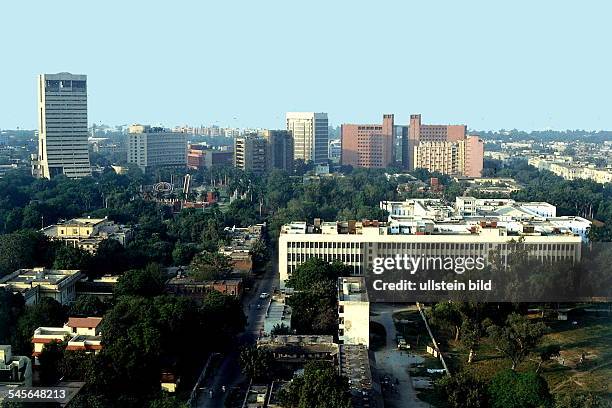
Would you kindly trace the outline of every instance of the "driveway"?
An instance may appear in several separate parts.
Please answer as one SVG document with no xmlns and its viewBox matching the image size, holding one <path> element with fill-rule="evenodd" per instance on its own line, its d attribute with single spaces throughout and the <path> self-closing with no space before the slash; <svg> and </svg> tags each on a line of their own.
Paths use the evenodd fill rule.
<svg viewBox="0 0 612 408">
<path fill-rule="evenodd" d="M 412 355 L 410 351 L 398 350 L 396 340 L 396 331 L 392 316 L 396 312 L 403 310 L 416 310 L 416 306 L 404 306 L 400 307 L 379 303 L 371 305 L 371 310 L 377 316 L 371 316 L 371 320 L 383 325 L 386 332 L 386 346 L 375 353 L 376 362 L 380 377 L 388 375 L 394 385 L 398 379 L 399 383 L 394 389 L 398 392 L 389 390 L 383 393 L 385 400 L 385 407 L 390 408 L 425 408 L 430 407 L 430 405 L 418 399 L 408 370 L 411 365 L 415 365 L 423 362 L 423 357 Z"/>
</svg>

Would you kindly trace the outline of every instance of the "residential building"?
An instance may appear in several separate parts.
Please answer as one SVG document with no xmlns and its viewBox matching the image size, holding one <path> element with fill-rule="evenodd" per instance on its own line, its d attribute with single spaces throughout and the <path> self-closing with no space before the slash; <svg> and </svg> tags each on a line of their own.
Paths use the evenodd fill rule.
<svg viewBox="0 0 612 408">
<path fill-rule="evenodd" d="M 10 274 L 0 278 L 0 288 L 5 288 L 14 292 L 21 293 L 24 297 L 27 304 L 36 304 L 42 297 L 48 297 L 53 299 L 66 306 L 75 299 L 76 294 L 75 285 L 84 275 L 78 270 L 51 270 L 40 267 L 31 269 L 20 269 Z"/>
<path fill-rule="evenodd" d="M 364 345 L 369 349 L 369 328 L 370 310 L 368 296 L 364 277 L 340 277 L 338 280 L 338 315 L 339 313 L 338 337 L 340 344 L 357 345 Z"/>
<path fill-rule="evenodd" d="M 359 125 L 355 124 L 343 124 L 341 127 L 341 163 L 344 165 L 350 165 L 354 167 L 375 168 L 386 168 L 393 164 L 395 160 L 394 155 L 394 114 L 385 114 L 383 117 L 382 125 L 376 124 Z"/>
<path fill-rule="evenodd" d="M 85 250 L 91 253 L 95 253 L 100 243 L 107 239 L 113 239 L 125 246 L 131 240 L 133 233 L 131 229 L 123 225 L 117 224 L 106 218 L 94 219 L 96 218 L 76 218 L 45 227 L 40 231 L 52 240 L 62 241 L 71 246 Z"/>
<path fill-rule="evenodd" d="M 438 200 L 412 199 L 403 202 L 381 202 L 381 208 L 390 212 L 389 221 L 352 221 L 318 222 L 312 225 L 302 222 L 293 222 L 282 226 L 279 238 L 279 268 L 281 287 L 285 288 L 285 281 L 296 267 L 311 257 L 318 257 L 328 261 L 338 260 L 352 268 L 352 275 L 361 276 L 372 269 L 373 258 L 383 258 L 395 255 L 453 257 L 460 255 L 487 259 L 490 251 L 496 248 L 504 257 L 511 248 L 507 243 L 521 238 L 533 257 L 538 259 L 578 261 L 581 256 L 581 245 L 587 238 L 591 222 L 581 217 L 571 216 L 557 217 L 553 206 L 547 203 L 515 203 L 498 199 L 488 201 L 501 203 L 495 211 L 477 210 L 467 212 L 468 205 L 456 204 L 457 208 L 445 205 Z"/>
<path fill-rule="evenodd" d="M 409 168 L 413 170 L 417 168 L 424 168 L 432 172 L 436 171 L 444 174 L 477 177 L 482 175 L 484 152 L 484 142 L 477 136 L 467 135 L 467 127 L 463 125 L 429 125 L 421 124 L 421 114 L 415 114 L 410 116 L 410 123 L 407 143 Z"/>
<path fill-rule="evenodd" d="M 250 134 L 234 138 L 234 165 L 235 167 L 245 171 L 249 171 L 257 175 L 262 175 L 266 172 L 267 158 L 267 144 L 266 139 L 254 134 Z"/>
<path fill-rule="evenodd" d="M 49 178 L 62 174 L 71 178 L 80 178 L 90 176 L 91 172 L 88 145 L 87 107 L 87 80 L 86 75 L 75 75 L 65 72 L 57 74 L 39 74 L 38 79 L 38 155 L 32 164 L 32 172 L 35 177 Z"/>
<path fill-rule="evenodd" d="M 612 183 L 612 169 L 595 168 L 595 166 L 581 163 L 575 163 L 570 160 L 566 160 L 553 156 L 536 156 L 528 159 L 528 164 L 533 166 L 541 170 L 547 170 L 567 180 L 586 179 L 602 184 Z"/>
<path fill-rule="evenodd" d="M 187 163 L 188 168 L 195 169 L 210 168 L 216 166 L 231 166 L 233 163 L 234 152 L 232 147 L 228 146 L 224 146 L 218 149 L 210 148 L 203 144 L 188 144 Z"/>
<path fill-rule="evenodd" d="M 267 143 L 266 162 L 267 170 L 280 169 L 289 172 L 293 172 L 293 162 L 294 152 L 293 139 L 290 131 L 284 130 L 263 130 L 263 137 Z"/>
<path fill-rule="evenodd" d="M 0 345 L 0 403 L 2 403 L 5 391 L 6 391 L 20 387 L 32 387 L 32 364 L 30 358 L 26 356 L 21 356 L 13 355 L 11 345 Z"/>
<path fill-rule="evenodd" d="M 328 141 L 329 137 L 328 118 L 327 113 L 305 112 L 287 112 L 286 117 L 287 130 L 291 132 L 293 138 L 294 154 L 294 160 L 302 160 L 307 163 L 312 161 L 314 164 L 325 163 L 328 159 Z"/>
<path fill-rule="evenodd" d="M 186 167 L 187 163 L 187 146 L 185 133 L 175 132 L 159 127 L 152 127 L 148 125 L 141 125 L 137 124 L 129 127 L 128 132 L 128 163 L 136 164 L 144 173 L 160 167 Z"/>
<path fill-rule="evenodd" d="M 63 327 L 39 327 L 35 330 L 32 338 L 33 350 L 33 356 L 37 358 L 42 352 L 45 345 L 54 342 L 58 342 L 67 341 L 66 350 L 71 351 L 84 351 L 97 353 L 102 349 L 100 325 L 102 317 L 88 317 L 84 318 L 78 317 L 70 317 Z"/>
</svg>

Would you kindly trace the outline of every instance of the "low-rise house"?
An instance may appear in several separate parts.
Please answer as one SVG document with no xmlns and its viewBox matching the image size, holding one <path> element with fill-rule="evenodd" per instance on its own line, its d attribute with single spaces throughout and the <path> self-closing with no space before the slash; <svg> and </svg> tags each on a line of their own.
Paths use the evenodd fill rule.
<svg viewBox="0 0 612 408">
<path fill-rule="evenodd" d="M 45 345 L 54 342 L 60 342 L 67 341 L 66 350 L 74 351 L 79 350 L 97 353 L 102 349 L 101 340 L 100 324 L 103 318 L 99 317 L 88 317 L 84 318 L 76 317 L 70 317 L 63 327 L 40 327 L 35 330 L 32 338 L 33 348 L 33 356 L 38 357 L 43 351 Z"/>
<path fill-rule="evenodd" d="M 83 249 L 91 253 L 95 253 L 99 245 L 103 240 L 110 239 L 115 240 L 124 245 L 130 241 L 133 234 L 131 229 L 123 225 L 116 224 L 106 218 L 75 218 L 42 228 L 41 232 L 51 239 L 62 241 L 69 245 Z"/>
<path fill-rule="evenodd" d="M 14 292 L 22 293 L 28 305 L 36 304 L 41 298 L 46 297 L 54 299 L 60 303 L 66 305 L 72 302 L 76 296 L 75 284 L 84 276 L 79 270 L 51 270 L 40 267 L 31 269 L 22 269 L 18 270 L 13 273 L 0 278 L 0 288 L 5 288 Z"/>
</svg>

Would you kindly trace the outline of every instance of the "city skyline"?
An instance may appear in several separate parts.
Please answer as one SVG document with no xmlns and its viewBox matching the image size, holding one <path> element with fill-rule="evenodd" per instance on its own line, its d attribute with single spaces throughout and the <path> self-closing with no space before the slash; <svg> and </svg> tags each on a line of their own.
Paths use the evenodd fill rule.
<svg viewBox="0 0 612 408">
<path fill-rule="evenodd" d="M 72 18 L 69 24 L 54 24 L 53 30 L 43 30 L 49 21 L 61 21 L 62 8 L 41 4 L 39 13 L 30 13 L 27 2 L 4 5 L 4 15 L 8 17 L 0 30 L 5 38 L 18 38 L 3 45 L 9 62 L 1 68 L 7 80 L 0 95 L 0 129 L 36 129 L 36 75 L 41 73 L 70 72 L 88 75 L 90 123 L 120 124 L 151 123 L 230 126 L 282 129 L 285 111 L 329 112 L 330 124 L 375 122 L 383 112 L 395 112 L 397 123 L 406 123 L 411 113 L 422 112 L 434 123 L 464 123 L 477 130 L 611 129 L 612 123 L 606 112 L 606 97 L 612 90 L 612 82 L 605 71 L 605 20 L 610 6 L 602 2 L 579 7 L 548 2 L 501 5 L 494 10 L 486 2 L 434 5 L 389 3 L 354 7 L 341 2 L 320 7 L 273 3 L 261 4 L 241 3 L 237 14 L 235 5 L 215 4 L 158 5 L 144 8 L 142 2 L 79 6 L 84 18 Z M 366 59 L 358 64 L 351 62 L 364 53 L 369 54 L 387 55 L 388 65 Z M 295 25 L 296 18 L 316 22 L 316 30 Z M 297 50 L 307 49 L 310 56 L 295 63 Z M 60 44 L 70 37 L 70 47 L 50 47 L 43 44 Z M 152 27 L 159 25 L 164 30 L 143 30 L 142 24 Z M 446 28 L 438 32 L 432 28 L 431 21 Z M 247 35 L 237 27 L 253 26 Z"/>
</svg>

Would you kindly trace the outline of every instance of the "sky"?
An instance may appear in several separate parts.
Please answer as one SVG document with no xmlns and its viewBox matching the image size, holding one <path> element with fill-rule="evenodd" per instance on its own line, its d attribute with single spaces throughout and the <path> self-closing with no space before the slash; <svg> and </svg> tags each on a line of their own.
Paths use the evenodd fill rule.
<svg viewBox="0 0 612 408">
<path fill-rule="evenodd" d="M 17 0 L 0 2 L 0 129 L 36 128 L 36 74 L 66 72 L 88 74 L 88 111 L 90 123 L 116 125 L 138 123 L 169 126 L 185 124 L 242 127 L 283 128 L 285 111 L 327 111 L 331 124 L 381 122 L 383 113 L 394 113 L 396 123 L 407 124 L 410 113 L 421 113 L 425 124 L 466 123 L 470 129 L 491 130 L 504 129 L 612 129 L 611 30 L 612 1 L 521 0 L 505 1 L 426 1 L 264 0 L 156 1 L 152 0 L 58 1 Z"/>
</svg>

